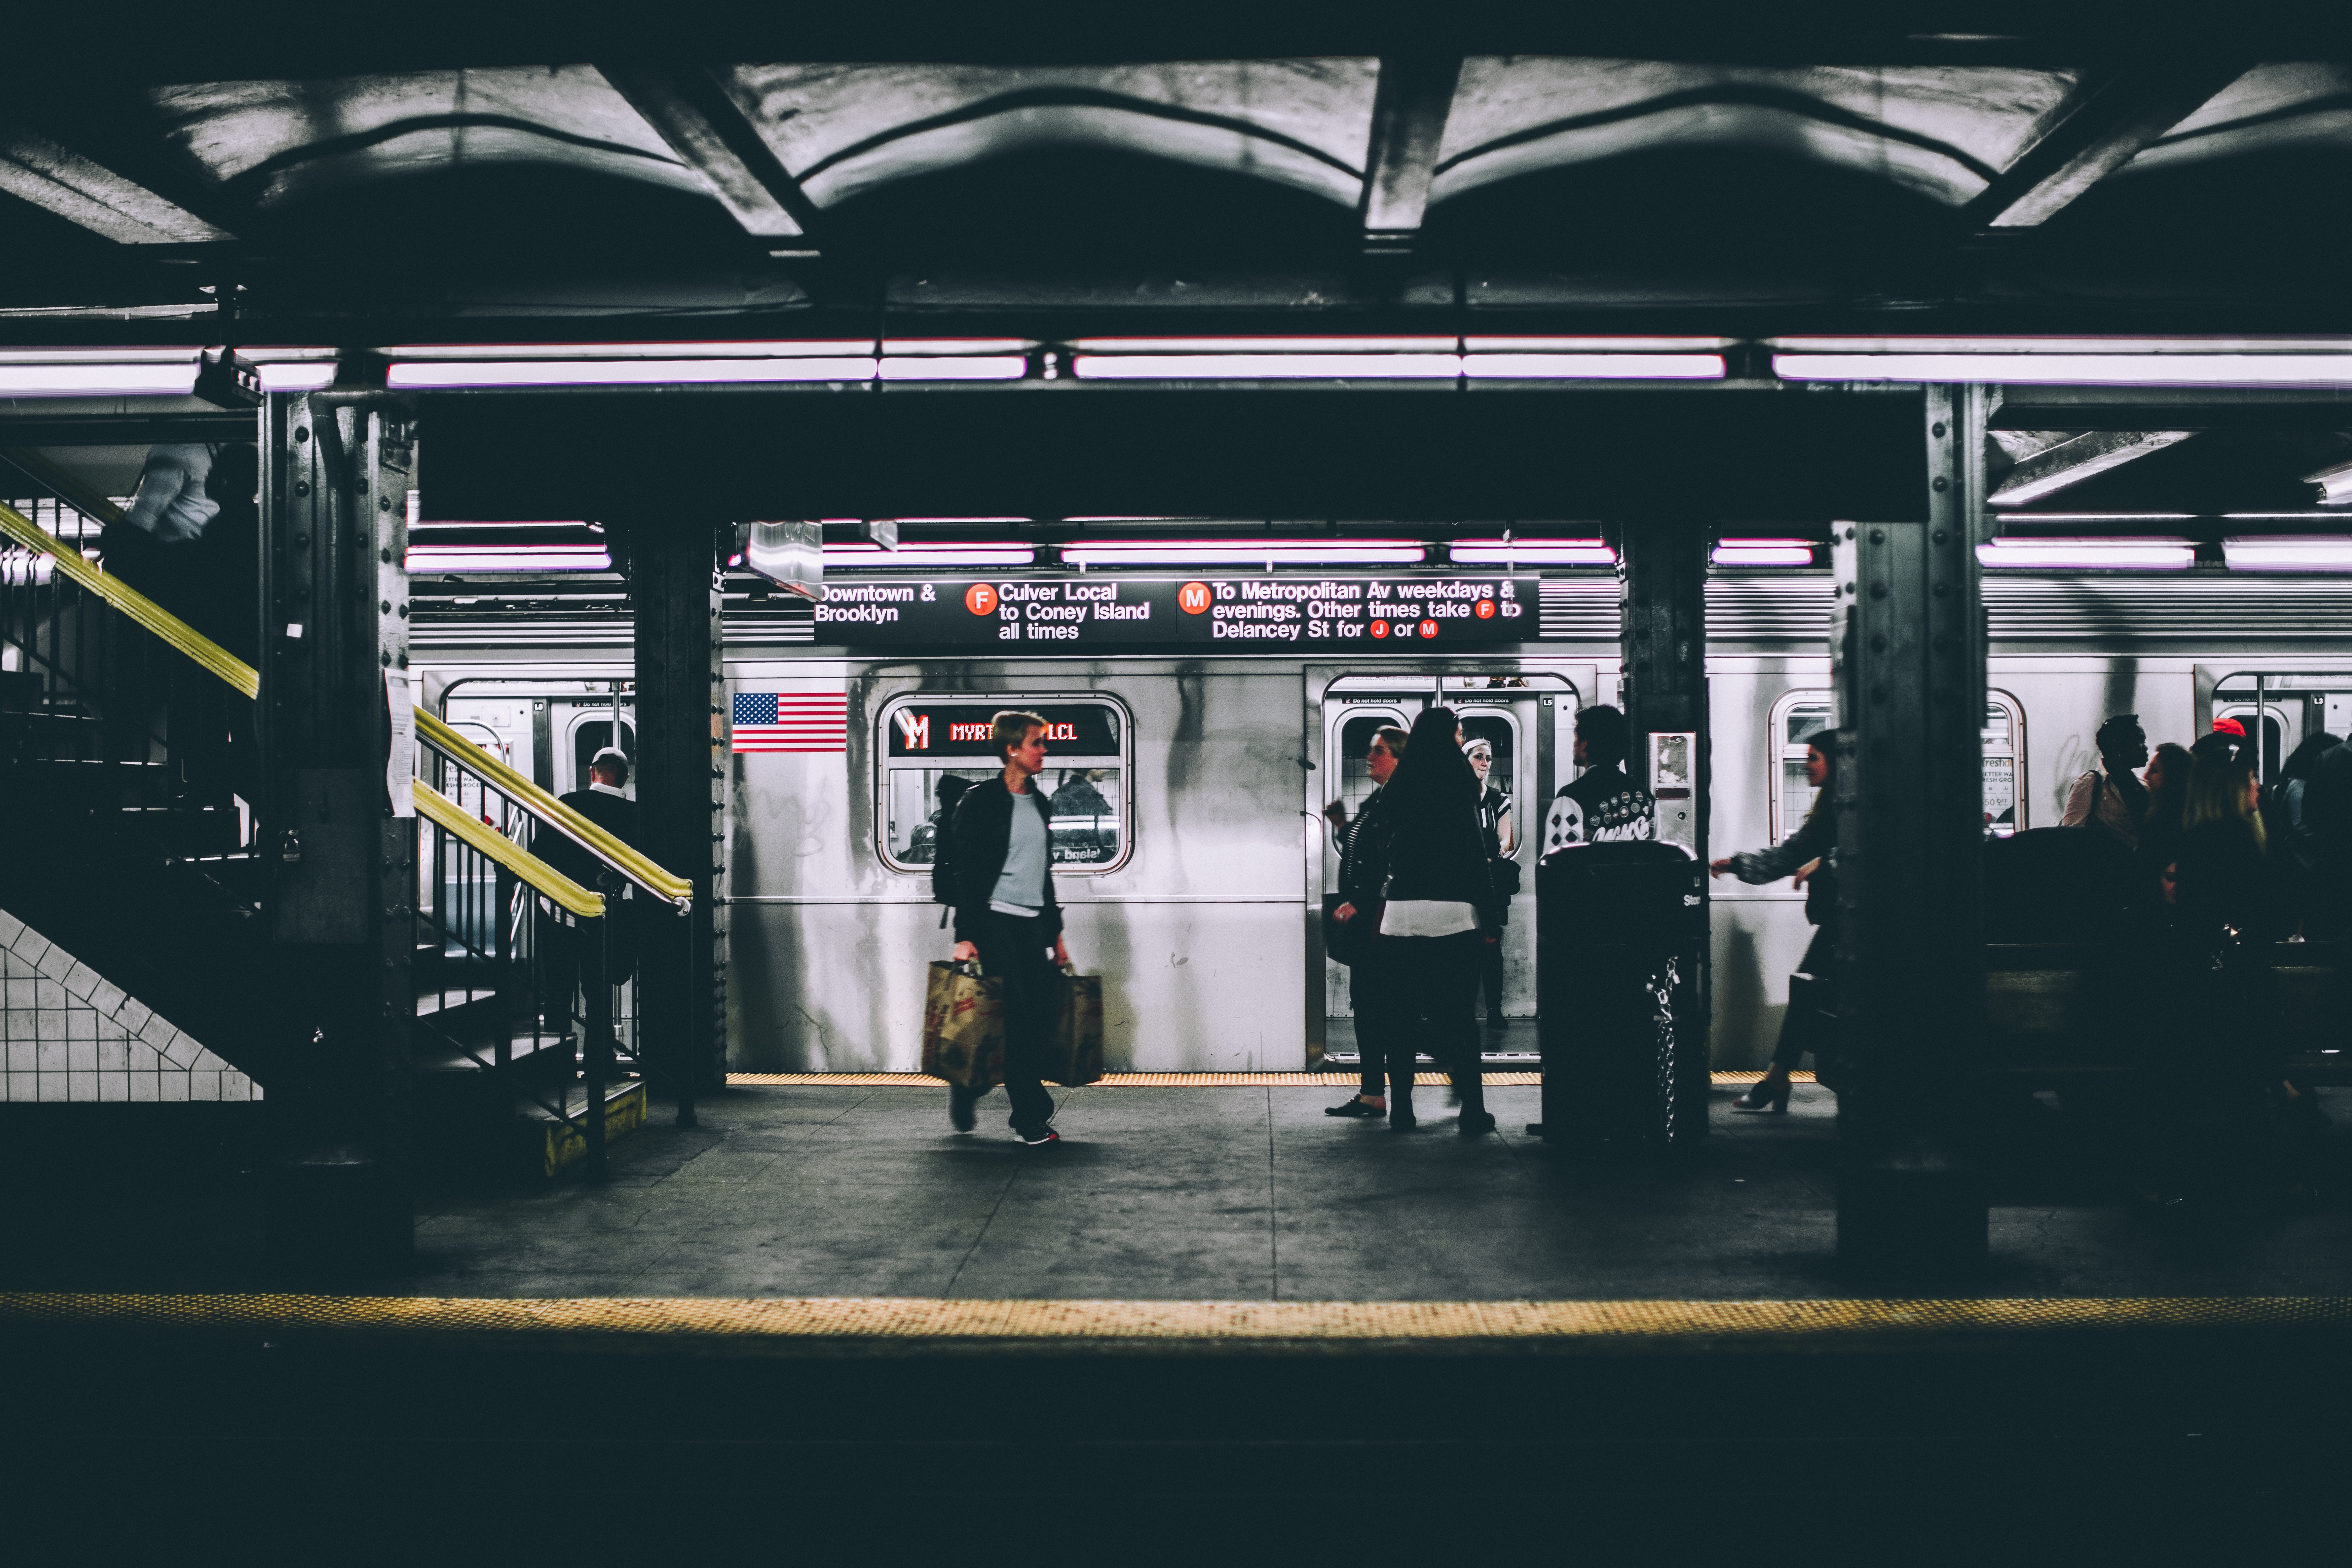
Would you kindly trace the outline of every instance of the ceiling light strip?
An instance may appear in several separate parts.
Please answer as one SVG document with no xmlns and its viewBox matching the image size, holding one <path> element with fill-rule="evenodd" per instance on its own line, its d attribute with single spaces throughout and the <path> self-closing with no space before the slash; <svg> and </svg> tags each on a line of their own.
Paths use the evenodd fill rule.
<svg viewBox="0 0 2352 1568">
<path fill-rule="evenodd" d="M 1866 354 L 1780 354 L 1773 356 L 1773 370 L 1781 379 L 1794 381 L 1930 383 L 1975 383 L 2016 384 L 2217 387 L 2352 387 L 2352 354 L 1901 353 Z"/>
</svg>

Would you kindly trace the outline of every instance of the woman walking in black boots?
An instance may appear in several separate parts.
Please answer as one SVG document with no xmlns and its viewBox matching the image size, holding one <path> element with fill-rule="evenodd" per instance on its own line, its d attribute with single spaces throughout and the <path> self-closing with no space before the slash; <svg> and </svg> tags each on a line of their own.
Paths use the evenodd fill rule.
<svg viewBox="0 0 2352 1568">
<path fill-rule="evenodd" d="M 1465 1137 L 1489 1132 L 1496 1123 L 1485 1108 L 1475 1012 L 1486 933 L 1483 928 L 1495 903 L 1486 847 L 1479 816 L 1482 785 L 1456 741 L 1457 719 L 1450 709 L 1432 706 L 1420 715 L 1384 794 L 1383 819 L 1377 841 L 1363 846 L 1369 882 L 1386 889 L 1378 943 L 1379 962 L 1394 981 L 1399 1055 L 1407 1067 L 1402 1074 L 1391 1065 L 1389 1119 L 1392 1131 L 1412 1129 L 1410 1030 L 1423 1034 L 1431 1054 L 1449 1073 L 1462 1102 L 1458 1131 Z"/>
</svg>

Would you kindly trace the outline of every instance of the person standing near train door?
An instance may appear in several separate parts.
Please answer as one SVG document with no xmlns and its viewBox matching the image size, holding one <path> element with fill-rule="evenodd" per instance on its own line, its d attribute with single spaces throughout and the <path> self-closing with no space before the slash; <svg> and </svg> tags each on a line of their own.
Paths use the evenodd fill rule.
<svg viewBox="0 0 2352 1568">
<path fill-rule="evenodd" d="M 1349 999 L 1359 1053 L 1360 1088 L 1357 1095 L 1324 1111 L 1328 1116 L 1356 1119 L 1385 1117 L 1390 1110 L 1386 1086 L 1391 1076 L 1408 1102 L 1419 1050 L 1410 1030 L 1400 1030 L 1392 975 L 1381 961 L 1378 942 L 1384 888 L 1370 872 L 1385 832 L 1383 791 L 1407 748 L 1409 732 L 1389 725 L 1378 729 L 1367 750 L 1367 772 L 1375 786 L 1349 823 L 1344 802 L 1333 802 L 1326 810 L 1342 846 L 1338 888 L 1341 901 L 1332 911 L 1328 944 L 1333 955 L 1349 967 Z"/>
<path fill-rule="evenodd" d="M 990 742 L 1004 763 L 1003 774 L 975 783 L 958 801 L 935 877 L 954 908 L 955 962 L 974 961 L 1001 984 L 1004 1024 L 1003 1082 L 1012 1103 L 1010 1121 L 1016 1141 L 1028 1147 L 1050 1146 L 1060 1140 L 1051 1124 L 1056 1108 L 1042 1083 L 1041 1068 L 1062 999 L 1057 971 L 1070 965 L 1051 873 L 1050 802 L 1034 782 L 1045 765 L 1047 721 L 1032 712 L 1006 710 L 992 716 Z M 958 1131 L 976 1125 L 976 1101 L 988 1091 L 950 1086 L 950 1119 Z"/>
<path fill-rule="evenodd" d="M 1656 802 L 1649 791 L 1633 784 L 1623 769 L 1631 739 L 1628 722 L 1621 710 L 1603 704 L 1579 710 L 1574 725 L 1573 762 L 1585 771 L 1557 792 L 1546 820 L 1544 854 L 1584 843 L 1648 840 L 1655 837 Z"/>
</svg>

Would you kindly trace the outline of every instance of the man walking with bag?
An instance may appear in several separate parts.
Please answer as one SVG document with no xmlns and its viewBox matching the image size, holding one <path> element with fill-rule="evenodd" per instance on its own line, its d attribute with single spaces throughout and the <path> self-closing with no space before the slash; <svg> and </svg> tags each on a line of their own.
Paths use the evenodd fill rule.
<svg viewBox="0 0 2352 1568">
<path fill-rule="evenodd" d="M 935 871 L 936 884 L 954 910 L 955 961 L 978 960 L 984 974 L 996 978 L 1002 989 L 1004 1034 L 1003 1082 L 1012 1102 L 1010 1121 L 1018 1142 L 1034 1148 L 1060 1141 L 1050 1124 L 1056 1110 L 1041 1079 L 1041 1068 L 1059 1015 L 1062 970 L 1070 963 L 1051 876 L 1050 803 L 1033 782 L 1045 766 L 1046 721 L 1034 713 L 1008 710 L 993 716 L 990 742 L 1005 762 L 1003 775 L 972 784 L 957 803 Z M 975 1126 L 975 1104 L 987 1089 L 950 1086 L 950 1118 L 959 1131 Z"/>
</svg>

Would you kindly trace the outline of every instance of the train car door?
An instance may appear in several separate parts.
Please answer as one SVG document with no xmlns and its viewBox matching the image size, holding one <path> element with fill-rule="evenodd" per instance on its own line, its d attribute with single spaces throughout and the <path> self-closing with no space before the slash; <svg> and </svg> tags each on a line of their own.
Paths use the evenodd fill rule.
<svg viewBox="0 0 2352 1568">
<path fill-rule="evenodd" d="M 1544 811 L 1559 784 L 1567 782 L 1573 721 L 1581 698 L 1576 683 L 1558 671 L 1482 670 L 1339 676 L 1328 685 L 1322 704 L 1323 752 L 1333 774 L 1325 785 L 1325 798 L 1343 801 L 1352 816 L 1372 787 L 1365 762 L 1372 734 L 1384 724 L 1407 729 L 1424 708 L 1440 700 L 1456 710 L 1465 745 L 1484 741 L 1491 756 L 1487 786 L 1509 800 L 1509 858 L 1520 869 L 1520 891 L 1510 902 L 1499 946 L 1501 1013 L 1506 1026 L 1483 1033 L 1484 1049 L 1489 1060 L 1532 1059 L 1536 1052 L 1534 866 Z M 1355 1054 L 1348 967 L 1324 958 L 1322 980 L 1326 1058 L 1353 1059 Z M 1337 889 L 1340 841 L 1326 830 L 1322 889 L 1327 895 Z M 1487 1018 L 1486 996 L 1481 995 L 1480 1016 Z"/>
</svg>

